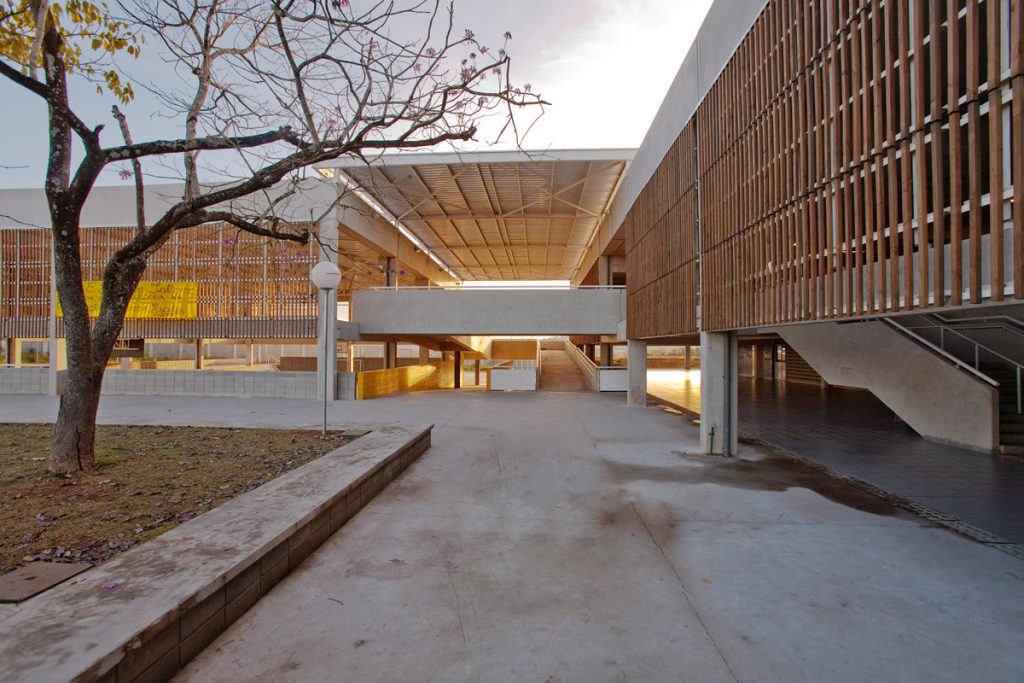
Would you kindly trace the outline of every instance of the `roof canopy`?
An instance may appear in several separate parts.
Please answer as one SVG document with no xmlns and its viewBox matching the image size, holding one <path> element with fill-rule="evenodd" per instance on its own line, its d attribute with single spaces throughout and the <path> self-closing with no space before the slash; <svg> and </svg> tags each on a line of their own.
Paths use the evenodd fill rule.
<svg viewBox="0 0 1024 683">
<path fill-rule="evenodd" d="M 455 154 L 406 154 L 385 156 L 368 164 L 357 161 L 330 165 L 399 220 L 414 236 L 464 280 L 566 280 L 572 277 L 599 225 L 606 218 L 610 204 L 634 150 L 577 150 L 536 152 L 479 152 Z"/>
</svg>

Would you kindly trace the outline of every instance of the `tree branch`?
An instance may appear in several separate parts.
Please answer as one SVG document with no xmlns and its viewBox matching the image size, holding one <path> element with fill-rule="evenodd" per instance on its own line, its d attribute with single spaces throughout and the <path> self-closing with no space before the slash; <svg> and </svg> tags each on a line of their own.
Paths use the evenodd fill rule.
<svg viewBox="0 0 1024 683">
<path fill-rule="evenodd" d="M 205 137 L 201 138 L 154 141 L 110 148 L 103 150 L 104 158 L 107 162 L 141 158 L 147 156 L 174 154 L 196 151 L 223 150 L 233 150 L 257 147 L 276 142 L 287 142 L 301 149 L 309 146 L 307 142 L 302 141 L 290 126 L 284 126 L 273 131 L 247 136 L 225 137 Z"/>
<path fill-rule="evenodd" d="M 141 163 L 138 158 L 132 158 L 132 165 L 135 178 L 136 196 L 137 227 L 139 231 L 145 230 L 145 213 L 143 175 Z M 112 105 L 112 113 L 119 125 L 126 145 L 130 146 L 133 144 L 126 118 L 117 105 Z"/>
<path fill-rule="evenodd" d="M 50 91 L 48 87 L 43 83 L 25 75 L 5 62 L 0 61 L 0 74 L 15 82 L 17 84 L 27 89 L 45 99 L 49 100 Z"/>
<path fill-rule="evenodd" d="M 232 225 L 245 232 L 264 237 L 280 240 L 293 241 L 304 245 L 309 243 L 310 234 L 307 230 L 299 233 L 282 232 L 276 228 L 283 223 L 278 219 L 270 220 L 274 228 L 269 229 L 261 227 L 257 224 L 226 211 L 206 211 L 197 213 L 197 217 L 201 217 L 204 223 L 213 222 L 223 222 Z"/>
<path fill-rule="evenodd" d="M 69 123 L 71 127 L 85 142 L 97 136 L 98 132 L 92 129 L 67 107 L 53 98 L 51 88 L 47 85 L 25 75 L 5 62 L 0 61 L 0 75 L 5 76 L 10 80 L 42 98 L 51 106 L 58 108 Z"/>
</svg>

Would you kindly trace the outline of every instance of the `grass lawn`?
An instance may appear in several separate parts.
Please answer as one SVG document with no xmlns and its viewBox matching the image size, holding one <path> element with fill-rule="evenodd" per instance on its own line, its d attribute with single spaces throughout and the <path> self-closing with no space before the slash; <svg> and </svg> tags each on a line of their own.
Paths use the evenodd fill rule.
<svg viewBox="0 0 1024 683">
<path fill-rule="evenodd" d="M 68 476 L 50 474 L 45 467 L 53 425 L 0 424 L 0 573 L 8 572 L 31 560 L 99 562 L 151 538 L 352 440 L 336 432 L 322 439 L 318 431 L 142 426 L 99 426 L 97 440 L 97 466 L 89 472 Z"/>
</svg>

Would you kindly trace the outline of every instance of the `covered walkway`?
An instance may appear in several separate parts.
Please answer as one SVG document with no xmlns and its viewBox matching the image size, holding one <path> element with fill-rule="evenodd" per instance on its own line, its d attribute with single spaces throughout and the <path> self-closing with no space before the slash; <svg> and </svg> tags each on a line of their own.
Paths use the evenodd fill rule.
<svg viewBox="0 0 1024 683">
<path fill-rule="evenodd" d="M 1019 680 L 1024 674 L 1024 656 L 1017 645 L 1023 615 L 1021 561 L 900 512 L 883 501 L 786 459 L 764 456 L 746 445 L 736 460 L 696 456 L 697 428 L 659 409 L 624 408 L 620 396 L 592 393 L 499 394 L 426 392 L 330 406 L 330 419 L 339 426 L 373 422 L 435 423 L 433 447 L 184 670 L 180 681 L 680 681 L 848 681 Z M 318 419 L 315 401 L 169 397 L 104 397 L 101 421 L 315 427 Z M 39 420 L 55 414 L 54 398 L 0 396 L 0 413 L 8 420 Z"/>
<path fill-rule="evenodd" d="M 832 387 L 827 390 L 808 384 L 739 378 L 739 422 L 741 433 L 763 440 L 823 464 L 837 472 L 857 477 L 896 495 L 953 516 L 963 522 L 1024 545 L 1024 461 L 1002 458 L 923 440 L 869 392 Z M 700 372 L 651 371 L 648 376 L 649 393 L 697 413 L 700 408 Z"/>
</svg>

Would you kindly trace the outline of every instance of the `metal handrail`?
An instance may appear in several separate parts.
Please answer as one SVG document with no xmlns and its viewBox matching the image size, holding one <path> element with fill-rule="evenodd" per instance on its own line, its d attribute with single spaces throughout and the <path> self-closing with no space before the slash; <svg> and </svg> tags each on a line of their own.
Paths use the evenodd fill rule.
<svg viewBox="0 0 1024 683">
<path fill-rule="evenodd" d="M 979 365 L 979 349 L 998 357 L 1003 360 L 1012 365 L 1019 370 L 1024 369 L 1024 365 L 978 342 L 963 334 L 954 328 L 939 326 L 939 329 L 943 331 L 947 330 L 951 333 L 967 341 L 975 346 L 975 368 L 977 369 Z"/>
<path fill-rule="evenodd" d="M 888 323 L 929 347 L 958 366 L 969 371 L 995 387 L 999 387 L 1000 383 L 980 372 L 980 351 L 982 350 L 1003 360 L 1015 368 L 1016 391 L 1017 413 L 1024 413 L 1024 365 L 1004 355 L 989 348 L 952 328 L 938 326 L 942 335 L 946 330 L 974 345 L 975 364 L 973 368 L 969 365 L 947 352 L 942 346 L 938 347 L 906 327 L 890 319 L 883 319 Z"/>
<path fill-rule="evenodd" d="M 992 321 L 998 321 L 1009 324 L 1008 326 L 1004 324 L 1000 327 L 1004 329 L 1011 329 L 1015 332 L 1020 333 L 1024 333 L 1024 322 L 1010 316 L 989 316 L 954 318 L 948 318 L 939 313 L 933 313 L 926 316 L 930 319 L 936 319 L 946 326 L 953 327 L 954 324 L 962 322 L 973 323 L 986 323 Z"/>
<path fill-rule="evenodd" d="M 882 318 L 881 321 L 895 328 L 944 358 L 959 368 L 973 375 L 994 387 L 998 387 L 999 383 L 973 367 L 969 364 L 957 358 L 911 330 L 889 318 Z"/>
<path fill-rule="evenodd" d="M 570 353 L 581 370 L 587 374 L 591 388 L 598 391 L 600 387 L 600 374 L 598 366 L 570 340 L 566 339 L 564 343 L 566 352 Z"/>
<path fill-rule="evenodd" d="M 587 372 L 591 373 L 596 372 L 599 368 L 596 363 L 592 360 L 574 344 L 571 341 L 567 340 L 564 342 L 566 351 L 572 354 L 577 358 L 585 362 L 587 368 Z"/>
<path fill-rule="evenodd" d="M 1024 377 L 1024 365 L 1000 353 L 995 351 L 984 345 L 970 338 L 953 328 L 940 327 L 940 333 L 944 334 L 946 328 L 950 332 L 974 344 L 975 352 L 975 367 L 978 368 L 980 364 L 980 349 L 1005 361 L 1015 368 L 1017 411 L 1019 413 L 1024 413 L 1024 383 L 1021 382 Z"/>
<path fill-rule="evenodd" d="M 1019 324 L 1015 319 L 1008 316 L 1004 316 L 977 318 L 949 319 L 937 314 L 924 315 L 928 324 L 905 325 L 909 329 L 930 329 L 937 328 L 941 331 L 947 329 L 952 331 L 961 330 L 990 330 L 994 329 L 1009 332 L 1024 339 L 1024 330 L 1018 328 Z M 960 322 L 970 323 L 966 325 L 955 324 Z M 1008 321 L 1013 324 L 1007 324 L 999 321 Z M 973 339 L 969 341 L 976 343 Z"/>
</svg>

